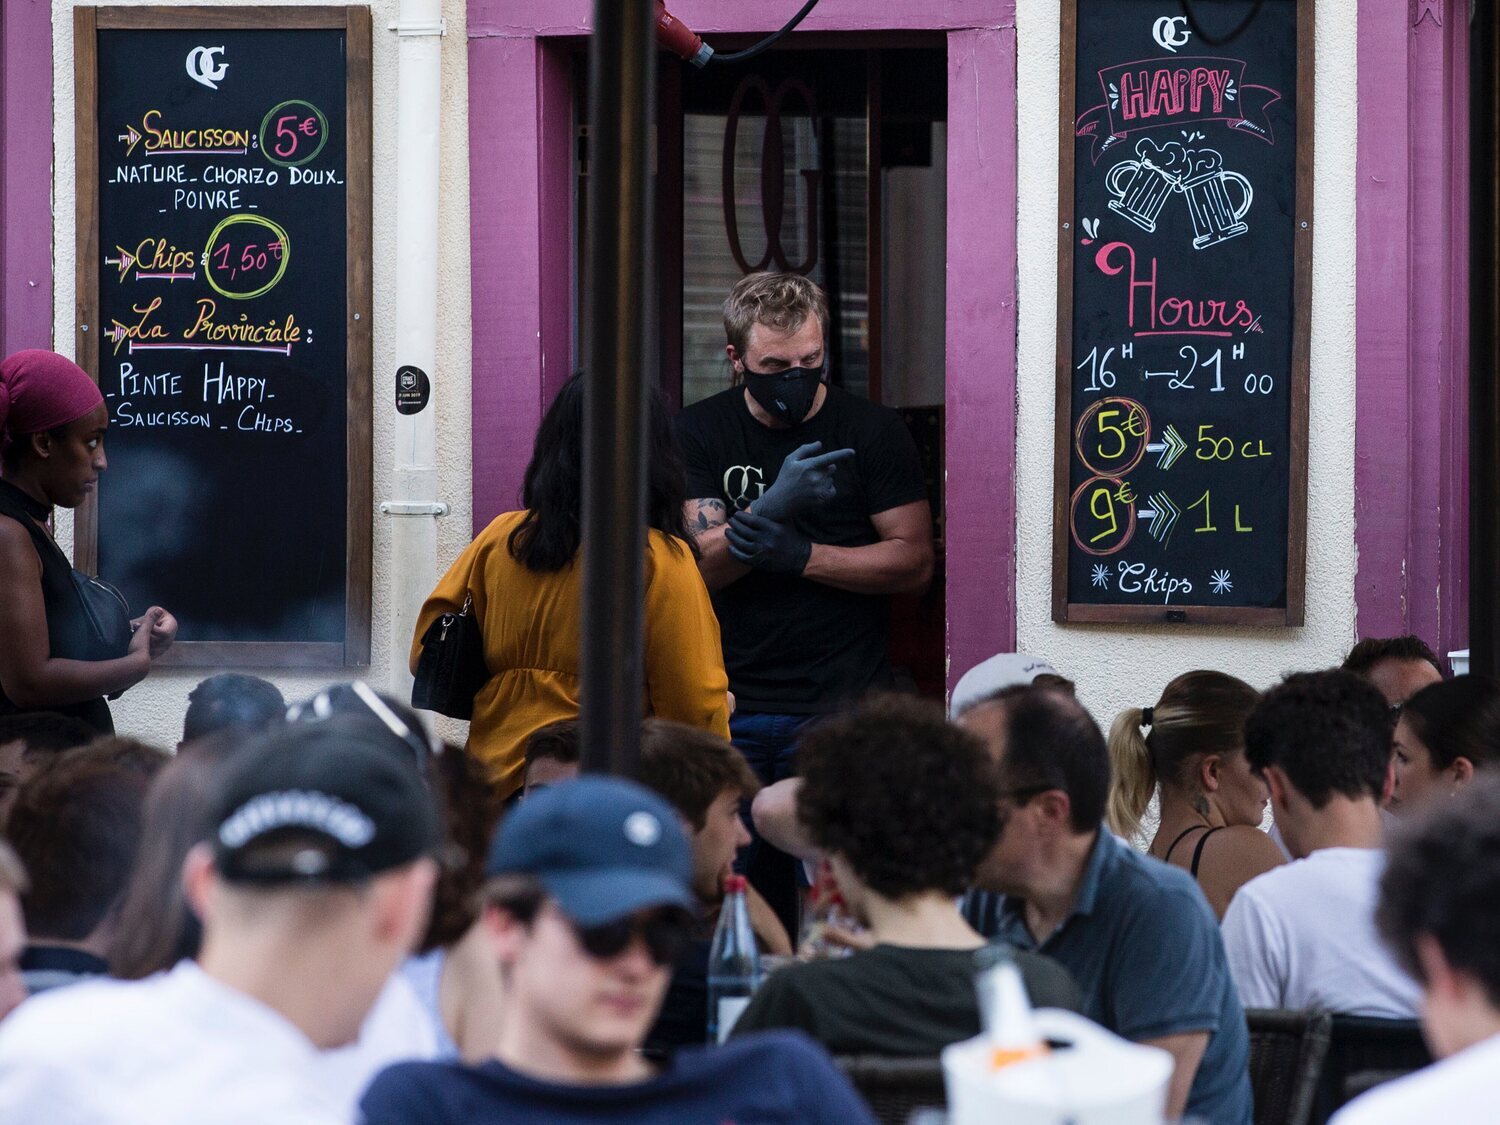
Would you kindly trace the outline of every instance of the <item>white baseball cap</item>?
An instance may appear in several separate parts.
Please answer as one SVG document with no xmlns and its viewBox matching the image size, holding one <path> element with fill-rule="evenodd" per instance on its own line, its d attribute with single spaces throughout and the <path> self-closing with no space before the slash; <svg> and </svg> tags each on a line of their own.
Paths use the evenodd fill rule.
<svg viewBox="0 0 1500 1125">
<path fill-rule="evenodd" d="M 1021 653 L 999 653 L 972 667 L 959 680 L 953 691 L 949 707 L 950 717 L 955 719 L 974 705 L 1007 688 L 1029 685 L 1040 675 L 1060 675 L 1053 666 L 1043 660 Z"/>
</svg>

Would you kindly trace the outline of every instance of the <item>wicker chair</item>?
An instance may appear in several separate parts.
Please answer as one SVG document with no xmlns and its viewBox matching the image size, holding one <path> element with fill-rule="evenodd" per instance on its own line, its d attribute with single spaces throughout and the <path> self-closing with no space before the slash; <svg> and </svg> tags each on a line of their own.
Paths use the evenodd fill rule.
<svg viewBox="0 0 1500 1125">
<path fill-rule="evenodd" d="M 1253 1093 L 1255 1125 L 1307 1125 L 1313 1106 L 1319 1076 L 1330 1041 L 1332 1017 L 1325 1014 L 1259 1009 L 1246 1011 L 1250 1037 L 1250 1074 Z"/>
<path fill-rule="evenodd" d="M 1335 1015 L 1332 1020 L 1330 1045 L 1317 1090 L 1312 1125 L 1323 1125 L 1335 1111 L 1353 1097 L 1383 1080 L 1399 1077 L 1430 1064 L 1432 1059 L 1417 1021 Z"/>
<path fill-rule="evenodd" d="M 869 1055 L 839 1056 L 836 1061 L 868 1104 L 880 1125 L 906 1125 L 913 1111 L 922 1108 L 946 1109 L 946 1095 L 941 1064 L 938 1058 L 897 1058 Z"/>
</svg>

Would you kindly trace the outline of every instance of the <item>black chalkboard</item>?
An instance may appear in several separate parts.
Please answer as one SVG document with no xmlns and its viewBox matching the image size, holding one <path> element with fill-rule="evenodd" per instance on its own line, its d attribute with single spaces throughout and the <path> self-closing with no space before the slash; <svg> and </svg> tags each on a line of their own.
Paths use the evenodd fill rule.
<svg viewBox="0 0 1500 1125">
<path fill-rule="evenodd" d="M 95 9 L 93 77 L 94 228 L 80 231 L 80 268 L 87 247 L 95 308 L 87 317 L 94 372 L 109 407 L 108 458 L 96 501 L 97 567 L 137 607 L 164 604 L 180 619 L 179 646 L 188 661 L 330 665 L 368 660 L 368 583 L 351 582 L 350 558 L 368 554 L 368 402 L 350 391 L 368 383 L 368 297 L 351 278 L 350 259 L 369 256 L 369 246 L 351 244 L 351 206 L 368 180 L 368 153 L 351 136 L 349 16 L 338 12 L 336 27 L 276 26 L 287 10 L 223 10 L 217 26 L 156 26 L 174 19 L 170 10 L 155 9 L 146 26 L 106 27 L 105 9 Z"/>
<path fill-rule="evenodd" d="M 1196 0 L 1187 8 L 1162 0 L 1067 0 L 1064 14 L 1054 577 L 1054 618 L 1065 621 L 1302 623 L 1306 476 L 1307 286 L 1311 241 L 1311 2 L 1302 0 Z"/>
</svg>

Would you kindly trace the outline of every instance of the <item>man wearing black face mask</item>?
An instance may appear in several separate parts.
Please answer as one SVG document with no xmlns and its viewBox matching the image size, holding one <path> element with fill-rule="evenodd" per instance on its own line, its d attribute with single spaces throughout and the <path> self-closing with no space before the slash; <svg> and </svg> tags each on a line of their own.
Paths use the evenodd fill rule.
<svg viewBox="0 0 1500 1125">
<path fill-rule="evenodd" d="M 790 749 L 802 725 L 871 690 L 888 686 L 889 595 L 925 590 L 932 573 L 931 515 L 915 443 L 897 413 L 825 383 L 827 315 L 826 299 L 814 283 L 794 273 L 758 273 L 742 278 L 725 301 L 726 351 L 735 371 L 735 386 L 683 410 L 676 422 L 687 470 L 687 520 L 701 552 L 700 566 L 720 621 L 726 668 L 738 707 L 730 722 L 734 741 L 765 784 L 790 776 Z"/>
</svg>

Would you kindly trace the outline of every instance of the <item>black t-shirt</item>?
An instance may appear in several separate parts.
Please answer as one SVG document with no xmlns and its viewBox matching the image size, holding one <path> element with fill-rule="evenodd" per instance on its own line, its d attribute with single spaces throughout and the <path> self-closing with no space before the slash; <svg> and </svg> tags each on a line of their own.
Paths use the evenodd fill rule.
<svg viewBox="0 0 1500 1125">
<path fill-rule="evenodd" d="M 428 1062 L 400 1063 L 381 1072 L 360 1102 L 364 1125 L 589 1125 L 608 1123 L 655 1125 L 732 1122 L 738 1125 L 873 1125 L 873 1119 L 847 1079 L 817 1046 L 796 1033 L 771 1033 L 708 1049 L 702 1048 L 680 1051 L 654 1079 L 626 1085 L 569 1085 L 527 1077 L 494 1060 L 476 1066 Z"/>
<path fill-rule="evenodd" d="M 693 940 L 677 963 L 656 1022 L 647 1037 L 645 1047 L 651 1050 L 668 1053 L 686 1046 L 702 1045 L 706 1040 L 708 1001 L 707 975 L 711 946 L 711 938 Z"/>
<path fill-rule="evenodd" d="M 750 506 L 774 481 L 786 456 L 803 444 L 820 440 L 823 452 L 852 447 L 857 456 L 838 467 L 835 499 L 794 520 L 794 527 L 816 544 L 859 548 L 880 541 L 870 517 L 927 498 L 917 447 L 898 413 L 830 386 L 819 412 L 795 428 L 777 430 L 759 423 L 748 410 L 743 387 L 736 386 L 684 409 L 675 423 L 686 466 L 689 498 L 723 500 L 730 513 Z M 722 634 L 726 670 L 740 710 L 806 714 L 828 711 L 869 690 L 888 685 L 889 597 L 846 592 L 799 576 L 753 571 L 712 595 Z"/>
<path fill-rule="evenodd" d="M 795 1028 L 809 1033 L 835 1055 L 870 1054 L 904 1057 L 926 1057 L 938 1054 L 945 1046 L 977 1036 L 982 1028 L 975 985 L 975 951 L 879 945 L 841 959 L 794 964 L 769 975 L 736 1023 L 733 1035 L 779 1028 Z M 1082 1009 L 1080 989 L 1066 969 L 1045 956 L 1017 951 L 1015 957 L 1033 1007 Z"/>
</svg>

